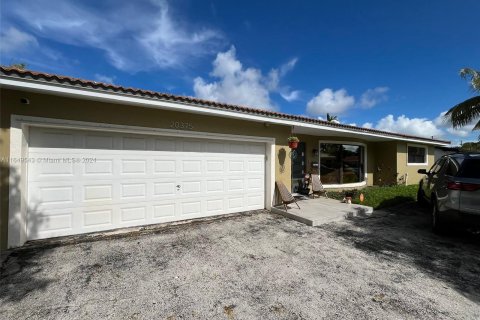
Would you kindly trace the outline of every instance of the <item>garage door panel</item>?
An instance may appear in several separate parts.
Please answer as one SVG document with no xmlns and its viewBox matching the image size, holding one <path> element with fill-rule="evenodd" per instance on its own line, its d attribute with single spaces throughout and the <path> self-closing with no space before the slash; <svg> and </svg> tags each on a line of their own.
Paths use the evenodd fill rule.
<svg viewBox="0 0 480 320">
<path fill-rule="evenodd" d="M 225 211 L 225 199 L 224 197 L 220 197 L 215 199 L 215 198 L 207 200 L 206 203 L 206 209 L 208 214 L 223 214 L 221 213 Z"/>
<path fill-rule="evenodd" d="M 32 182 L 29 184 L 28 201 L 28 208 L 38 208 L 39 210 L 50 209 L 57 209 L 70 207 L 74 207 L 78 202 L 78 190 L 72 181 L 64 182 L 49 181 L 45 182 Z"/>
<path fill-rule="evenodd" d="M 187 153 L 200 153 L 204 151 L 205 147 L 205 142 L 200 140 L 183 140 L 181 145 L 181 149 L 180 150 Z"/>
<path fill-rule="evenodd" d="M 181 216 L 189 215 L 190 216 L 194 215 L 199 217 L 202 213 L 202 199 L 190 199 L 188 200 L 182 201 L 179 206 L 179 212 Z"/>
<path fill-rule="evenodd" d="M 233 178 L 229 179 L 228 180 L 227 186 L 228 185 L 227 191 L 231 192 L 234 191 L 243 191 L 245 188 L 245 179 L 243 178 L 235 179 Z"/>
<path fill-rule="evenodd" d="M 207 179 L 206 182 L 206 190 L 204 190 L 208 193 L 223 193 L 225 190 L 226 181 L 224 179 L 220 179 L 216 178 L 217 179 Z"/>
<path fill-rule="evenodd" d="M 152 207 L 152 217 L 153 221 L 157 222 L 160 220 L 164 220 L 168 218 L 174 218 L 176 215 L 176 205 L 175 201 L 170 201 L 165 202 L 153 204 Z"/>
<path fill-rule="evenodd" d="M 56 234 L 53 236 L 58 236 L 73 233 L 74 219 L 74 209 L 49 210 L 48 212 L 35 208 L 30 208 L 27 212 L 27 237 L 30 239 L 36 239 L 48 237 L 52 234 Z"/>
<path fill-rule="evenodd" d="M 239 172 L 243 173 L 244 171 L 244 161 L 242 160 L 230 160 L 229 163 L 229 173 L 239 173 Z"/>
<path fill-rule="evenodd" d="M 72 229 L 72 215 L 69 211 L 64 214 L 61 214 L 45 216 L 41 216 L 37 217 L 38 223 L 35 225 L 39 226 L 38 233 L 42 233 L 51 231 L 55 231 L 61 233 L 67 232 Z"/>
<path fill-rule="evenodd" d="M 147 184 L 145 183 L 121 183 L 121 187 L 120 200 L 129 199 L 127 200 L 140 199 L 146 199 L 147 197 Z"/>
<path fill-rule="evenodd" d="M 257 160 L 249 160 L 247 163 L 248 172 L 255 173 L 263 173 L 264 171 L 264 163 L 263 159 L 259 159 Z"/>
<path fill-rule="evenodd" d="M 177 147 L 176 148 L 177 143 L 174 139 L 162 138 L 154 138 L 154 150 L 157 151 L 168 151 L 173 152 L 171 151 L 176 151 Z"/>
<path fill-rule="evenodd" d="M 221 153 L 228 153 L 228 149 L 226 144 L 221 142 L 207 142 L 205 147 L 206 149 L 204 150 L 208 153 L 214 153 L 212 154 Z"/>
<path fill-rule="evenodd" d="M 168 181 L 163 181 L 153 182 L 153 197 L 159 198 L 164 197 L 175 197 L 176 193 L 176 187 L 175 180 L 172 180 Z"/>
<path fill-rule="evenodd" d="M 123 159 L 125 160 L 121 160 L 121 174 L 124 175 L 133 175 L 131 174 L 143 175 L 147 174 L 147 160 L 141 159 Z"/>
<path fill-rule="evenodd" d="M 242 196 L 229 196 L 227 199 L 227 201 L 228 207 L 226 208 L 228 212 L 234 212 L 238 210 L 241 210 L 244 206 L 244 197 Z"/>
<path fill-rule="evenodd" d="M 73 218 L 74 226 L 73 234 L 79 234 L 89 232 L 95 232 L 104 230 L 108 230 L 118 228 L 119 223 L 118 214 L 118 205 L 98 205 L 100 206 L 95 206 L 76 208 Z"/>
<path fill-rule="evenodd" d="M 84 202 L 111 201 L 113 200 L 114 192 L 114 186 L 111 184 L 100 184 L 98 185 L 87 185 L 83 187 L 83 197 L 82 201 Z"/>
<path fill-rule="evenodd" d="M 28 166 L 28 200 L 29 204 L 28 223 L 32 228 L 28 238 L 33 239 L 83 233 L 202 217 L 263 208 L 264 200 L 265 148 L 263 144 L 201 139 L 193 139 L 101 132 L 31 128 L 29 143 L 29 157 L 48 158 L 91 158 L 95 161 L 78 161 L 74 163 L 33 163 Z"/>
<path fill-rule="evenodd" d="M 92 149 L 113 150 L 114 148 L 114 141 L 115 137 L 111 135 L 103 134 L 87 134 L 85 137 L 85 141 L 84 145 L 85 149 Z"/>
<path fill-rule="evenodd" d="M 121 138 L 122 146 L 122 150 L 144 150 L 142 151 L 148 150 L 147 148 L 148 142 L 148 138 L 144 137 L 135 137 L 125 136 Z"/>
<path fill-rule="evenodd" d="M 251 178 L 247 178 L 247 182 L 248 190 L 249 192 L 256 191 L 260 191 L 263 189 L 264 185 L 264 179 L 263 179 L 259 177 L 249 177 Z"/>
<path fill-rule="evenodd" d="M 113 224 L 113 210 L 111 209 L 104 210 L 106 209 L 101 209 L 99 210 L 85 210 L 83 213 L 83 225 L 86 227 L 112 226 Z"/>
<path fill-rule="evenodd" d="M 251 154 L 255 154 L 263 156 L 265 153 L 265 145 L 261 144 L 247 144 L 247 153 L 253 155 Z"/>
<path fill-rule="evenodd" d="M 259 195 L 258 194 L 254 195 L 251 195 L 247 197 L 248 201 L 247 201 L 249 209 L 250 208 L 258 208 L 258 206 L 262 206 L 264 201 L 264 199 L 263 195 Z"/>
<path fill-rule="evenodd" d="M 76 140 L 76 132 L 66 132 L 62 130 L 45 128 L 39 128 L 35 133 L 29 137 L 30 143 L 32 146 L 32 151 L 35 151 L 35 148 L 45 149 L 46 148 L 74 148 L 76 144 L 75 142 L 78 141 L 78 137 Z"/>
<path fill-rule="evenodd" d="M 210 160 L 206 160 L 206 173 L 214 174 L 223 173 L 224 171 L 225 165 L 225 161 L 220 160 L 216 159 L 212 160 L 208 159 Z"/>
<path fill-rule="evenodd" d="M 141 223 L 139 224 L 146 224 L 147 212 L 147 207 L 144 205 L 138 205 L 140 206 L 135 206 L 123 208 L 120 209 L 121 215 L 121 223 L 129 223 L 133 221 L 137 221 L 136 222 L 140 221 Z"/>
<path fill-rule="evenodd" d="M 238 143 L 234 142 L 230 144 L 229 145 L 229 153 L 232 154 L 244 154 L 248 152 L 247 145 L 243 143 Z"/>
<path fill-rule="evenodd" d="M 35 181 L 47 179 L 52 178 L 57 178 L 64 179 L 68 177 L 73 177 L 75 173 L 74 163 L 66 163 L 62 161 L 48 161 L 49 158 L 53 159 L 51 154 L 29 154 L 29 159 L 31 159 L 28 165 L 28 170 L 31 181 Z"/>
<path fill-rule="evenodd" d="M 181 171 L 183 175 L 189 174 L 190 175 L 198 175 L 202 174 L 202 161 L 200 160 L 182 160 L 181 163 Z"/>
<path fill-rule="evenodd" d="M 167 157 L 169 158 L 163 159 L 154 159 L 153 174 L 154 175 L 156 175 L 164 177 L 172 176 L 176 175 L 177 169 L 176 161 L 171 159 L 171 156 Z"/>
<path fill-rule="evenodd" d="M 186 196 L 197 196 L 201 194 L 203 190 L 202 185 L 202 181 L 196 180 L 192 181 L 183 181 L 179 190 L 181 195 Z"/>
<path fill-rule="evenodd" d="M 68 204 L 72 205 L 74 201 L 73 196 L 73 186 L 43 186 L 38 188 L 38 192 L 34 196 L 33 202 L 35 202 L 35 198 L 42 202 L 43 205 L 62 204 Z"/>
<path fill-rule="evenodd" d="M 94 178 L 94 176 L 99 176 L 99 178 L 105 178 L 105 176 L 113 176 L 114 172 L 114 163 L 115 163 L 113 158 L 95 158 L 95 162 L 88 162 L 83 164 L 83 174 Z"/>
</svg>

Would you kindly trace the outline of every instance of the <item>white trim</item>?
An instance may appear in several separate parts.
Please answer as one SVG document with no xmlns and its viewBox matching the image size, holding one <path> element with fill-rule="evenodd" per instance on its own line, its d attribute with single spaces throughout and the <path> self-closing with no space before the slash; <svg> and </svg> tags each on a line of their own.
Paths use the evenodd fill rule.
<svg viewBox="0 0 480 320">
<path fill-rule="evenodd" d="M 407 143 L 406 154 L 406 161 L 407 166 L 428 166 L 428 146 L 424 145 L 415 144 L 411 144 Z M 425 162 L 423 163 L 410 163 L 408 159 L 408 149 L 411 145 L 411 147 L 424 148 L 425 150 Z"/>
<path fill-rule="evenodd" d="M 201 136 L 209 139 L 228 140 L 246 141 L 255 142 L 274 142 L 276 138 L 254 136 L 250 136 L 227 134 L 213 133 L 197 131 L 192 131 L 168 129 L 126 125 L 119 125 L 115 124 L 90 122 L 62 119 L 39 117 L 30 116 L 12 115 L 12 123 L 15 121 L 27 125 L 34 125 L 38 127 L 51 127 L 69 129 L 104 131 L 151 135 L 157 135 L 179 137 L 198 138 L 200 134 Z"/>
<path fill-rule="evenodd" d="M 98 123 L 28 116 L 12 115 L 10 133 L 10 159 L 26 159 L 28 151 L 28 134 L 30 126 L 60 128 L 78 130 L 89 130 L 144 134 L 194 138 L 201 139 L 211 139 L 254 142 L 265 143 L 266 148 L 265 185 L 265 208 L 269 210 L 272 206 L 273 202 L 275 179 L 275 138 L 252 136 L 247 136 L 201 132 L 175 130 L 133 126 Z M 27 239 L 26 202 L 28 198 L 26 194 L 28 189 L 27 182 L 28 162 L 15 162 L 11 163 L 9 190 L 8 248 L 24 245 Z"/>
<path fill-rule="evenodd" d="M 82 88 L 78 88 L 62 84 L 40 83 L 36 80 L 11 78 L 3 75 L 0 78 L 0 87 L 4 87 L 18 89 L 24 89 L 29 91 L 46 93 L 107 102 L 134 105 L 159 109 L 163 109 L 200 114 L 205 114 L 267 123 L 271 123 L 284 125 L 319 129 L 327 131 L 348 133 L 391 140 L 415 142 L 439 146 L 448 146 L 449 144 L 438 142 L 430 142 L 412 138 L 394 137 L 376 133 L 362 132 L 346 129 L 307 123 L 299 121 L 271 118 L 267 116 L 255 115 L 213 108 L 206 106 L 201 106 L 191 103 L 178 102 L 178 101 L 173 102 L 145 97 L 137 97 L 122 93 L 106 92 L 102 92 L 96 89 Z"/>
<path fill-rule="evenodd" d="M 367 181 L 364 181 L 356 183 L 340 184 L 329 184 L 327 185 L 323 184 L 323 187 L 326 189 L 332 189 L 349 188 L 353 188 L 362 187 L 367 185 Z"/>
<path fill-rule="evenodd" d="M 9 200 L 8 229 L 7 246 L 8 248 L 21 245 L 26 242 L 27 237 L 26 220 L 26 179 L 27 167 L 26 162 L 16 161 L 10 161 L 9 180 Z M 28 131 L 26 127 L 12 116 L 11 120 L 10 135 L 10 159 L 26 159 L 28 148 Z"/>
<path fill-rule="evenodd" d="M 362 146 L 364 149 L 363 161 L 364 165 L 364 180 L 360 182 L 343 184 L 322 184 L 326 188 L 348 188 L 359 187 L 367 185 L 368 178 L 367 167 L 368 169 L 367 162 L 367 146 L 365 143 L 350 141 L 328 140 L 319 140 L 318 145 L 318 169 L 320 177 L 321 175 L 321 150 L 320 146 L 322 143 L 327 144 L 342 144 L 349 145 Z"/>
</svg>

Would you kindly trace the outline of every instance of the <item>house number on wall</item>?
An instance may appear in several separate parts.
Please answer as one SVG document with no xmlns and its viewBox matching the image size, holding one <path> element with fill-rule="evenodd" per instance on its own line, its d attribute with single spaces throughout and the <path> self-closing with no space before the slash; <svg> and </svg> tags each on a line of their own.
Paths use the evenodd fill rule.
<svg viewBox="0 0 480 320">
<path fill-rule="evenodd" d="M 193 130 L 193 124 L 189 122 L 173 121 L 172 121 L 169 128 L 176 129 Z"/>
</svg>

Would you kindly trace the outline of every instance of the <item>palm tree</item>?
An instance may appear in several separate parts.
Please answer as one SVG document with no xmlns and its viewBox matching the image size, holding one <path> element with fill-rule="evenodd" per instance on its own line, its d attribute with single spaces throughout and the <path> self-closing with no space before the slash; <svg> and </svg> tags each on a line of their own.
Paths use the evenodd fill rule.
<svg viewBox="0 0 480 320">
<path fill-rule="evenodd" d="M 10 67 L 13 68 L 19 69 L 21 70 L 25 70 L 27 66 L 25 63 L 13 63 L 15 64 L 11 64 Z"/>
<path fill-rule="evenodd" d="M 327 121 L 330 122 L 338 121 L 338 117 L 336 116 L 331 116 L 328 112 L 327 114 Z"/>
<path fill-rule="evenodd" d="M 450 122 L 451 122 L 454 128 L 462 127 L 470 123 L 476 119 L 480 117 L 480 95 L 477 95 L 458 104 L 451 108 L 445 115 L 445 119 Z M 480 71 L 469 68 L 464 68 L 460 70 L 460 76 L 465 79 L 469 80 L 472 90 L 476 93 L 480 93 Z M 480 119 L 474 126 L 473 130 L 480 130 Z"/>
</svg>

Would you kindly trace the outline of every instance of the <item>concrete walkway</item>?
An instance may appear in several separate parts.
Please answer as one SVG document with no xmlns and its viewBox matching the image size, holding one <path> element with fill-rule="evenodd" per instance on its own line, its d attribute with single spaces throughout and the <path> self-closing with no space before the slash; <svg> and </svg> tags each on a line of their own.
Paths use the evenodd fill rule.
<svg viewBox="0 0 480 320">
<path fill-rule="evenodd" d="M 373 208 L 368 206 L 353 204 L 348 204 L 340 202 L 339 200 L 329 199 L 322 197 L 321 198 L 298 200 L 298 202 L 300 209 L 294 204 L 290 204 L 287 213 L 283 206 L 273 207 L 271 211 L 273 212 L 306 224 L 310 226 L 317 226 L 326 223 L 342 220 L 348 217 L 367 215 L 367 216 L 373 213 Z"/>
</svg>

